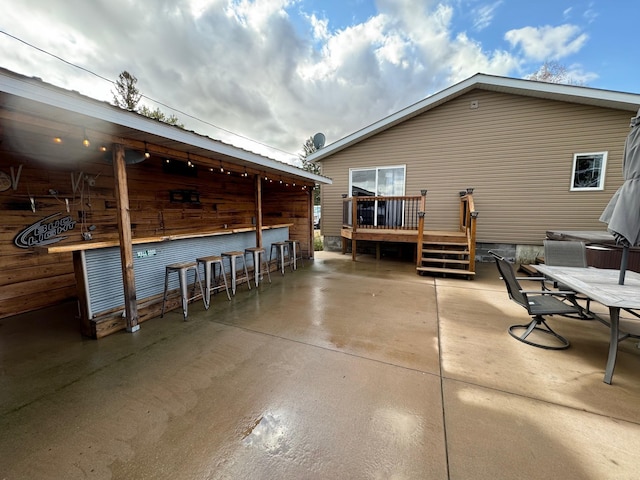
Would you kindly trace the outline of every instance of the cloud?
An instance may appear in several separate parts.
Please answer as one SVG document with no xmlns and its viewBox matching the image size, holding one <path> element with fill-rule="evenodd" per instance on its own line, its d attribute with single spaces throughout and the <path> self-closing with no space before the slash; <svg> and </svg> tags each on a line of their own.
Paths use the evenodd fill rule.
<svg viewBox="0 0 640 480">
<path fill-rule="evenodd" d="M 500 0 L 490 4 L 481 6 L 473 10 L 473 17 L 476 19 L 474 23 L 474 30 L 478 31 L 482 31 L 490 26 L 493 20 L 496 10 L 503 2 Z"/>
<path fill-rule="evenodd" d="M 580 28 L 574 25 L 566 24 L 555 27 L 551 26 L 535 27 L 526 27 L 519 29 L 508 31 L 505 35 L 505 39 L 514 47 L 520 47 L 525 56 L 536 61 L 557 60 L 576 53 L 586 44 L 589 36 L 585 33 L 581 33 Z"/>
<path fill-rule="evenodd" d="M 508 75 L 519 72 L 523 61 L 554 59 L 578 51 L 588 38 L 574 26 L 527 28 L 507 32 L 505 40 L 518 51 L 504 49 L 486 50 L 480 42 L 466 33 L 453 33 L 454 4 L 424 0 L 378 0 L 377 13 L 341 29 L 332 29 L 330 20 L 305 9 L 304 0 L 179 0 L 150 2 L 141 0 L 20 0 L 0 0 L 0 28 L 83 68 L 115 81 L 124 69 L 138 77 L 138 87 L 145 96 L 144 103 L 176 116 L 189 129 L 284 161 L 295 159 L 305 140 L 317 132 L 324 132 L 329 143 L 478 72 Z M 109 102 L 113 84 L 0 34 L 0 53 L 4 67 Z M 481 8 L 477 28 L 487 28 L 500 1 Z"/>
</svg>

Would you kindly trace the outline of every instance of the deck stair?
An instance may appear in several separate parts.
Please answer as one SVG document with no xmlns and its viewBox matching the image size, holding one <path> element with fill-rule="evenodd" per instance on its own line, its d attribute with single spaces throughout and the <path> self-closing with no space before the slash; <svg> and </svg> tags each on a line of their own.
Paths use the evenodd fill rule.
<svg viewBox="0 0 640 480">
<path fill-rule="evenodd" d="M 470 268 L 471 263 L 470 258 L 470 251 L 467 236 L 465 232 L 425 231 L 423 235 L 419 264 L 416 268 L 418 273 L 432 273 L 449 274 L 471 276 L 475 274 L 475 269 Z"/>
<path fill-rule="evenodd" d="M 419 218 L 417 252 L 418 252 L 416 269 L 418 274 L 462 275 L 469 279 L 473 279 L 475 271 L 476 220 L 479 213 L 474 209 L 473 189 L 469 188 L 464 191 L 459 192 L 460 198 L 460 218 L 458 231 L 434 231 L 424 230 L 426 212 L 419 212 Z M 423 198 L 426 199 L 426 190 L 423 194 Z"/>
</svg>

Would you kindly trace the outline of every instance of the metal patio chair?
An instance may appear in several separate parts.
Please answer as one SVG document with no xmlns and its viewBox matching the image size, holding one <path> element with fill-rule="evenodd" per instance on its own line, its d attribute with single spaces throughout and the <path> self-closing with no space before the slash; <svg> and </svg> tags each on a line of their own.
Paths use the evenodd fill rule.
<svg viewBox="0 0 640 480">
<path fill-rule="evenodd" d="M 546 265 L 555 266 L 580 267 L 584 268 L 588 267 L 586 255 L 586 246 L 584 242 L 580 241 L 565 241 L 544 239 L 544 262 Z M 594 318 L 590 313 L 590 298 L 575 293 L 574 296 L 567 298 L 575 305 L 582 309 L 577 316 L 572 314 L 566 315 L 572 318 L 576 318 L 586 320 L 590 320 Z M 557 282 L 553 283 L 554 288 L 563 291 L 570 291 L 569 288 Z M 577 299 L 585 302 L 586 307 L 583 307 L 577 303 Z"/>
<path fill-rule="evenodd" d="M 526 309 L 532 319 L 530 323 L 510 326 L 508 332 L 515 339 L 529 345 L 544 349 L 561 350 L 570 347 L 570 342 L 550 328 L 545 320 L 544 316 L 575 314 L 580 313 L 580 307 L 563 301 L 568 296 L 575 294 L 571 292 L 554 291 L 546 290 L 535 291 L 523 289 L 519 283 L 520 279 L 516 276 L 512 265 L 504 258 L 493 252 L 489 252 L 494 256 L 499 273 L 505 284 L 510 299 Z M 553 343 L 539 343 L 529 338 L 532 333 L 539 333 L 551 337 Z M 525 280 L 541 280 L 540 278 L 526 277 Z"/>
</svg>

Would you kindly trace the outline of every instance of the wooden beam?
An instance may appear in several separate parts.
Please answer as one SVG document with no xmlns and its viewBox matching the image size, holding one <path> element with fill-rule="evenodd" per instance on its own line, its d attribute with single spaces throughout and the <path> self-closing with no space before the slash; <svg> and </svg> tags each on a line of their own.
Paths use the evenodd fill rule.
<svg viewBox="0 0 640 480">
<path fill-rule="evenodd" d="M 133 261 L 132 237 L 129 204 L 129 200 L 125 162 L 125 147 L 121 144 L 113 144 L 113 161 L 117 210 L 117 220 L 120 245 L 121 264 L 123 280 L 126 321 L 126 328 L 128 332 L 136 332 L 139 328 L 139 321 L 137 307 L 137 299 Z"/>
<path fill-rule="evenodd" d="M 255 190 L 255 204 L 256 226 L 256 247 L 262 247 L 263 245 L 262 228 L 263 224 L 262 203 L 262 179 L 261 175 L 257 174 L 254 176 Z M 265 256 L 266 259 L 266 253 Z"/>
</svg>

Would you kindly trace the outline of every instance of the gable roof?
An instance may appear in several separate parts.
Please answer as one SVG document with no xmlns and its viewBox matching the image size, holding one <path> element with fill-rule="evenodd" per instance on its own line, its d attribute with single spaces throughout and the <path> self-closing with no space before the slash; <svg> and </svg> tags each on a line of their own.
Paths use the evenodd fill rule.
<svg viewBox="0 0 640 480">
<path fill-rule="evenodd" d="M 325 159 L 333 154 L 405 121 L 430 110 L 475 89 L 480 89 L 498 92 L 595 106 L 629 111 L 635 113 L 640 105 L 640 94 L 636 94 L 612 91 L 579 86 L 544 82 L 488 75 L 484 74 L 477 74 L 465 80 L 428 97 L 412 105 L 382 119 L 335 142 L 315 152 L 306 159 L 310 161 L 319 161 Z"/>
<path fill-rule="evenodd" d="M 4 108 L 12 111 L 28 113 L 38 117 L 107 132 L 114 136 L 128 138 L 174 150 L 182 151 L 235 164 L 241 167 L 258 169 L 269 173 L 289 175 L 308 181 L 330 184 L 331 180 L 323 176 L 312 173 L 295 166 L 219 141 L 203 135 L 122 109 L 103 101 L 92 99 L 77 92 L 68 90 L 46 83 L 40 79 L 27 77 L 0 67 L 0 110 Z"/>
</svg>

